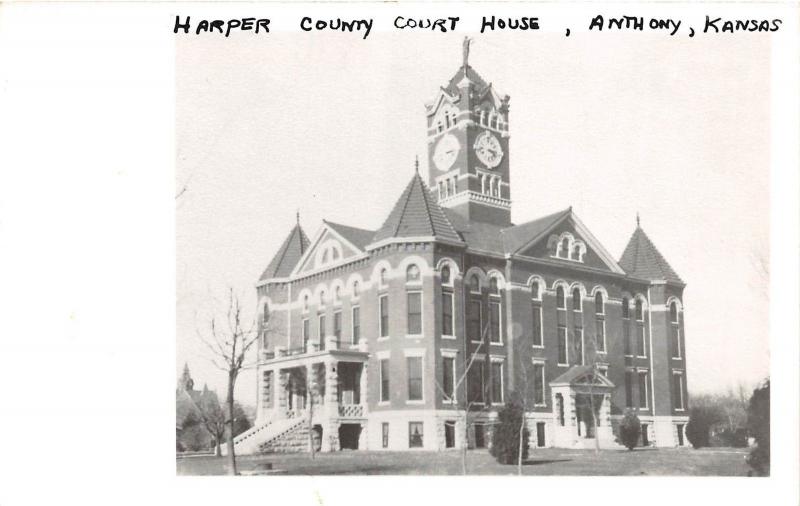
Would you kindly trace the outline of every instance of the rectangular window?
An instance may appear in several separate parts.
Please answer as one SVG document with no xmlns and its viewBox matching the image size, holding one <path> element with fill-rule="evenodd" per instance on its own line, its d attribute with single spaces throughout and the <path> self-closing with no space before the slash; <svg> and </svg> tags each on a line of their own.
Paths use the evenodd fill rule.
<svg viewBox="0 0 800 506">
<path fill-rule="evenodd" d="M 568 355 L 567 332 L 566 327 L 562 326 L 558 326 L 558 365 L 568 365 Z"/>
<path fill-rule="evenodd" d="M 629 320 L 623 320 L 623 332 L 624 352 L 625 356 L 632 356 L 632 351 L 630 329 Z"/>
<path fill-rule="evenodd" d="M 493 343 L 501 343 L 501 324 L 500 303 L 494 302 L 489 302 L 490 322 L 489 321 L 490 328 L 490 341 Z"/>
<path fill-rule="evenodd" d="M 546 445 L 545 426 L 546 426 L 545 422 L 537 422 L 536 426 L 537 436 L 537 447 L 543 447 Z"/>
<path fill-rule="evenodd" d="M 389 359 L 384 359 L 380 361 L 380 381 L 381 385 L 380 396 L 380 402 L 389 402 L 390 398 L 389 381 L 390 377 L 389 368 Z"/>
<path fill-rule="evenodd" d="M 325 338 L 326 332 L 326 319 L 325 315 L 320 315 L 318 321 L 319 322 L 318 333 L 320 345 L 322 348 L 324 345 Z"/>
<path fill-rule="evenodd" d="M 423 447 L 423 422 L 409 422 L 409 448 L 419 448 Z"/>
<path fill-rule="evenodd" d="M 648 408 L 648 387 L 647 382 L 648 372 L 639 372 L 638 374 L 639 384 L 638 382 L 639 394 L 639 408 Z"/>
<path fill-rule="evenodd" d="M 534 401 L 535 405 L 545 405 L 545 366 L 541 362 L 533 365 L 534 379 Z"/>
<path fill-rule="evenodd" d="M 452 357 L 443 357 L 442 361 L 443 369 L 443 391 L 445 398 L 445 402 L 454 401 L 455 383 L 455 359 Z"/>
<path fill-rule="evenodd" d="M 407 357 L 408 401 L 420 401 L 423 399 L 422 384 L 422 357 Z"/>
<path fill-rule="evenodd" d="M 532 310 L 533 320 L 532 335 L 533 333 L 533 346 L 539 347 L 543 346 L 542 335 L 542 308 L 538 305 L 534 305 Z"/>
<path fill-rule="evenodd" d="M 302 324 L 303 349 L 304 352 L 308 351 L 308 346 L 310 335 L 310 324 L 308 319 L 303 319 Z"/>
<path fill-rule="evenodd" d="M 471 341 L 475 341 L 477 342 L 482 341 L 482 317 L 481 313 L 482 307 L 480 299 L 472 299 L 469 304 L 468 321 L 468 337 Z"/>
<path fill-rule="evenodd" d="M 601 318 L 596 318 L 596 336 L 597 344 L 596 344 L 598 352 L 605 352 L 605 320 Z"/>
<path fill-rule="evenodd" d="M 453 294 L 445 291 L 442 295 L 442 336 L 454 336 L 453 305 Z"/>
<path fill-rule="evenodd" d="M 352 344 L 358 344 L 360 337 L 360 308 L 356 306 L 352 308 Z"/>
<path fill-rule="evenodd" d="M 334 328 L 333 330 L 337 345 L 341 343 L 341 316 L 341 312 L 335 312 L 334 315 Z"/>
<path fill-rule="evenodd" d="M 407 333 L 410 335 L 420 335 L 422 332 L 422 294 L 419 292 L 411 292 L 407 294 Z"/>
<path fill-rule="evenodd" d="M 630 371 L 626 371 L 625 376 L 625 389 L 626 403 L 626 407 L 633 407 L 632 387 L 632 383 L 633 379 L 632 377 L 633 373 Z"/>
<path fill-rule="evenodd" d="M 682 375 L 674 372 L 673 377 L 673 396 L 674 408 L 677 410 L 684 410 L 684 401 Z"/>
<path fill-rule="evenodd" d="M 503 404 L 503 363 L 493 361 L 490 366 L 491 384 L 492 392 L 491 390 L 492 403 L 499 404 Z"/>
<path fill-rule="evenodd" d="M 379 298 L 379 337 L 389 337 L 389 311 L 388 296 L 384 295 Z"/>
<path fill-rule="evenodd" d="M 680 332 L 678 325 L 672 325 L 672 342 L 673 358 L 681 358 Z"/>
<path fill-rule="evenodd" d="M 480 360 L 475 360 L 469 369 L 468 374 L 468 385 L 469 401 L 476 403 L 484 403 L 484 363 Z"/>
<path fill-rule="evenodd" d="M 388 448 L 389 444 L 389 423 L 383 422 L 382 425 L 382 448 Z"/>
<path fill-rule="evenodd" d="M 584 348 L 584 340 L 583 329 L 579 327 L 574 329 L 575 345 L 578 360 L 580 361 L 580 365 L 585 365 Z"/>
<path fill-rule="evenodd" d="M 677 424 L 676 427 L 677 432 L 678 444 L 680 446 L 684 446 L 684 424 Z"/>
<path fill-rule="evenodd" d="M 645 329 L 643 325 L 639 324 L 637 327 L 637 352 L 639 357 L 646 357 L 646 346 Z"/>
</svg>

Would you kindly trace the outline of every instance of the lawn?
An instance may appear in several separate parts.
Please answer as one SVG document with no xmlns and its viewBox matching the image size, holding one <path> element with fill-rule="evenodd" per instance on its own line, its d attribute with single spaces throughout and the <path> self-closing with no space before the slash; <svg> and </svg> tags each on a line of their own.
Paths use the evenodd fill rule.
<svg viewBox="0 0 800 506">
<path fill-rule="evenodd" d="M 572 450 L 548 448 L 533 450 L 523 468 L 524 475 L 586 475 L 747 476 L 749 468 L 745 462 L 747 449 L 714 448 L 696 450 L 687 448 L 669 449 L 603 450 L 596 456 L 592 450 Z M 307 454 L 277 454 L 261 456 L 244 456 L 237 458 L 239 472 L 253 470 L 260 462 L 271 462 L 274 468 L 284 470 L 291 475 L 461 475 L 461 460 L 459 451 L 428 452 L 422 451 L 396 452 L 352 451 L 341 452 L 317 454 L 314 460 Z M 203 456 L 177 459 L 177 475 L 215 475 L 226 474 L 226 459 Z M 516 466 L 504 466 L 496 463 L 486 450 L 470 450 L 467 459 L 468 473 L 474 475 L 505 475 L 516 474 Z"/>
</svg>

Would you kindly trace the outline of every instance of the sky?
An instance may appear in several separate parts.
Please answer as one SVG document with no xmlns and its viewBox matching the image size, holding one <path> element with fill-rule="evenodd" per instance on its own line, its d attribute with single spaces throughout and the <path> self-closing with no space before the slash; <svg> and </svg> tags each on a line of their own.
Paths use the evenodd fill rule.
<svg viewBox="0 0 800 506">
<path fill-rule="evenodd" d="M 570 206 L 603 245 L 618 259 L 635 228 L 637 212 L 644 230 L 687 285 L 684 294 L 688 388 L 691 394 L 722 391 L 741 382 L 751 386 L 770 374 L 766 262 L 769 257 L 770 48 L 768 38 L 678 39 L 643 34 L 602 36 L 539 34 L 534 38 L 499 33 L 475 35 L 469 63 L 502 93 L 510 95 L 510 145 L 512 221 L 520 223 Z M 206 328 L 211 314 L 222 309 L 227 289 L 234 288 L 252 314 L 255 309 L 255 282 L 294 224 L 296 211 L 306 232 L 312 237 L 324 219 L 370 229 L 378 228 L 412 176 L 415 156 L 420 155 L 420 172 L 427 174 L 424 106 L 460 67 L 462 33 L 398 35 L 374 31 L 367 40 L 318 33 L 313 37 L 281 32 L 262 38 L 233 35 L 223 43 L 208 37 L 178 38 L 176 50 L 176 129 L 177 185 L 187 190 L 176 202 L 177 290 L 176 379 L 187 362 L 197 384 L 224 391 L 227 376 L 212 366 L 196 334 Z M 255 404 L 255 378 L 251 372 L 240 377 L 236 394 L 245 404 Z"/>
</svg>

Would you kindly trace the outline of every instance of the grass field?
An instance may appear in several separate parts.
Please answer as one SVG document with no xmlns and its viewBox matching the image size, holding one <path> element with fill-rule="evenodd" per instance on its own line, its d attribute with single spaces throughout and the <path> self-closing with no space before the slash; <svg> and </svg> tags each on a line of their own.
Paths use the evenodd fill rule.
<svg viewBox="0 0 800 506">
<path fill-rule="evenodd" d="M 524 475 L 615 475 L 620 476 L 643 475 L 684 476 L 746 476 L 749 468 L 745 462 L 746 449 L 714 448 L 696 450 L 687 448 L 667 449 L 604 450 L 597 455 L 591 450 L 548 449 L 535 449 L 523 467 Z M 343 451 L 317 454 L 313 461 L 308 454 L 277 454 L 262 456 L 245 456 L 237 458 L 239 472 L 251 470 L 260 462 L 272 462 L 274 469 L 284 470 L 291 475 L 461 475 L 461 460 L 459 451 L 429 452 L 419 451 L 397 452 Z M 221 475 L 227 472 L 226 459 L 203 456 L 177 459 L 177 475 Z M 516 475 L 516 466 L 504 466 L 496 463 L 486 450 L 470 450 L 467 459 L 468 474 L 477 475 Z"/>
</svg>

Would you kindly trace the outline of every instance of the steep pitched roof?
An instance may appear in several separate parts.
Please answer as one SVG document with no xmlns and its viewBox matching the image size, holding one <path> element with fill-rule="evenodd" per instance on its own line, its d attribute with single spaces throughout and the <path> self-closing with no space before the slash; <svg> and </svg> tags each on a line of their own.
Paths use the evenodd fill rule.
<svg viewBox="0 0 800 506">
<path fill-rule="evenodd" d="M 375 230 L 368 230 L 344 225 L 335 223 L 325 220 L 322 221 L 342 236 L 360 249 L 363 250 L 372 240 L 375 234 Z"/>
<path fill-rule="evenodd" d="M 431 197 L 428 189 L 420 177 L 419 173 L 415 173 L 382 226 L 374 235 L 373 242 L 396 237 L 434 237 L 441 239 L 461 242 L 461 239 L 446 216 L 442 209 Z"/>
<path fill-rule="evenodd" d="M 566 209 L 519 225 L 503 229 L 502 233 L 505 250 L 508 253 L 514 253 L 527 244 L 532 241 L 559 221 L 571 213 L 571 208 Z"/>
<path fill-rule="evenodd" d="M 292 230 L 261 276 L 260 281 L 268 279 L 288 277 L 310 244 L 309 239 L 298 223 Z"/>
<path fill-rule="evenodd" d="M 662 280 L 681 284 L 685 284 L 660 253 L 641 227 L 637 226 L 618 263 L 627 274 L 634 277 L 650 280 Z"/>
<path fill-rule="evenodd" d="M 463 64 L 456 73 L 450 80 L 448 84 L 445 88 L 450 94 L 458 94 L 458 84 L 465 76 L 476 85 L 479 90 L 481 90 L 489 85 L 485 81 L 470 65 L 463 66 Z"/>
</svg>

